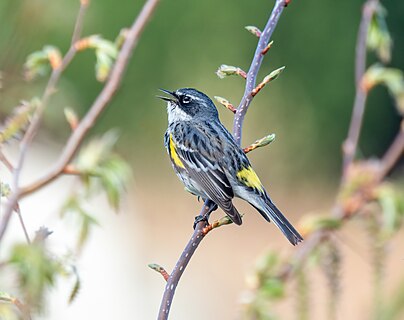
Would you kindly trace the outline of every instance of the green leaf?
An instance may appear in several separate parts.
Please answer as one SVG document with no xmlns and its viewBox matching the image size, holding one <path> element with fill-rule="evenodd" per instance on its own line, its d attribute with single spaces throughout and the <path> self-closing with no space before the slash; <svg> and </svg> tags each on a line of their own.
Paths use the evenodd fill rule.
<svg viewBox="0 0 404 320">
<path fill-rule="evenodd" d="M 125 188 L 131 176 L 131 170 L 128 164 L 118 156 L 114 156 L 102 163 L 97 172 L 100 178 L 102 188 L 106 193 L 110 204 L 113 208 L 117 210 L 119 206 L 121 194 L 125 191 Z"/>
<path fill-rule="evenodd" d="M 279 279 L 275 278 L 267 278 L 263 284 L 261 289 L 266 296 L 270 299 L 279 299 L 283 297 L 284 297 L 285 293 L 284 283 Z"/>
<path fill-rule="evenodd" d="M 8 142 L 12 139 L 18 139 L 28 126 L 30 122 L 32 115 L 40 103 L 40 99 L 34 98 L 30 101 L 21 101 L 20 105 L 14 108 L 12 115 L 6 119 L 0 130 L 0 144 Z"/>
<path fill-rule="evenodd" d="M 217 76 L 222 79 L 226 77 L 226 76 L 235 75 L 239 75 L 243 77 L 244 78 L 246 78 L 246 72 L 241 69 L 237 67 L 228 65 L 222 64 L 218 69 L 216 72 Z"/>
<path fill-rule="evenodd" d="M 0 183 L 0 197 L 4 197 L 6 198 L 10 195 L 11 189 L 9 185 L 9 184 L 1 182 Z"/>
<path fill-rule="evenodd" d="M 386 19 L 387 12 L 380 3 L 377 7 L 372 17 L 368 31 L 367 45 L 370 50 L 374 51 L 383 63 L 387 63 L 391 61 L 392 40 L 387 26 Z"/>
<path fill-rule="evenodd" d="M 404 216 L 404 200 L 402 196 L 402 192 L 395 189 L 392 185 L 385 183 L 378 188 L 376 194 L 376 198 L 381 208 L 382 214 L 382 224 L 381 228 L 383 238 L 388 238 L 392 236 L 397 231 L 398 231 L 402 224 Z"/>
<path fill-rule="evenodd" d="M 55 68 L 60 65 L 61 58 L 61 54 L 58 48 L 50 45 L 45 45 L 42 50 L 38 51 L 32 53 L 28 56 L 24 65 L 25 72 L 25 76 L 27 80 L 31 80 L 39 76 L 43 76 L 49 73 L 53 66 Z"/>
<path fill-rule="evenodd" d="M 9 259 L 9 263 L 16 273 L 18 281 L 19 290 L 24 297 L 24 302 L 29 306 L 37 311 L 41 311 L 43 304 L 44 295 L 47 289 L 51 288 L 54 284 L 56 276 L 60 268 L 58 263 L 50 257 L 45 247 L 44 243 L 37 242 L 30 244 L 18 244 L 13 247 Z"/>
<path fill-rule="evenodd" d="M 245 29 L 251 33 L 252 34 L 259 38 L 260 37 L 262 32 L 261 31 L 260 29 L 255 26 L 245 26 Z"/>
<path fill-rule="evenodd" d="M 90 182 L 93 180 L 98 182 L 104 192 L 105 191 L 110 204 L 114 209 L 118 209 L 121 195 L 125 190 L 125 187 L 131 176 L 131 170 L 128 164 L 121 158 L 115 154 L 114 154 L 112 150 L 118 139 L 118 135 L 116 131 L 109 131 L 102 136 L 91 141 L 82 149 L 77 159 L 76 166 L 79 171 L 83 173 L 83 178 L 89 190 L 96 184 Z"/>
<path fill-rule="evenodd" d="M 75 196 L 71 196 L 61 210 L 61 215 L 63 218 L 66 214 L 70 214 L 75 220 L 79 226 L 78 236 L 77 243 L 77 249 L 80 250 L 88 239 L 91 230 L 93 226 L 99 225 L 98 221 L 86 211 L 83 207 L 79 198 Z"/>
<path fill-rule="evenodd" d="M 87 145 L 82 148 L 80 152 L 76 162 L 76 166 L 78 170 L 82 172 L 91 174 L 98 170 L 98 166 L 110 156 L 113 148 L 117 141 L 119 136 L 117 131 L 111 130 L 106 133 L 100 137 L 92 139 Z"/>
<path fill-rule="evenodd" d="M 398 111 L 404 116 L 404 78 L 402 70 L 391 68 L 387 68 L 380 64 L 374 64 L 367 70 L 364 76 L 362 84 L 365 88 L 365 89 L 369 90 L 373 87 L 380 84 L 385 85 L 391 95 L 395 100 Z"/>
<path fill-rule="evenodd" d="M 109 74 L 118 54 L 118 49 L 117 45 L 120 43 L 115 43 L 109 40 L 105 39 L 98 35 L 94 35 L 89 37 L 88 38 L 88 47 L 95 49 L 96 59 L 96 64 L 95 68 L 96 72 L 96 77 L 98 81 L 103 82 L 108 78 Z"/>
</svg>

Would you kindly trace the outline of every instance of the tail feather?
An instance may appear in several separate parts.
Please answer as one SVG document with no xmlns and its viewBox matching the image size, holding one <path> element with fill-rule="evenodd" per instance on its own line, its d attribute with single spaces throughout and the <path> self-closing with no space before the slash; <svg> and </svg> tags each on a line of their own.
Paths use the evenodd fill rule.
<svg viewBox="0 0 404 320">
<path fill-rule="evenodd" d="M 269 198 L 265 202 L 263 207 L 259 208 L 256 205 L 252 204 L 261 214 L 268 222 L 273 221 L 278 228 L 279 228 L 289 241 L 292 245 L 296 245 L 300 242 L 303 241 L 303 237 L 299 233 L 293 226 L 276 206 Z"/>
<path fill-rule="evenodd" d="M 236 208 L 231 201 L 226 202 L 228 203 L 223 203 L 219 204 L 219 206 L 229 217 L 235 224 L 240 225 L 242 224 L 242 220 L 241 216 Z"/>
</svg>

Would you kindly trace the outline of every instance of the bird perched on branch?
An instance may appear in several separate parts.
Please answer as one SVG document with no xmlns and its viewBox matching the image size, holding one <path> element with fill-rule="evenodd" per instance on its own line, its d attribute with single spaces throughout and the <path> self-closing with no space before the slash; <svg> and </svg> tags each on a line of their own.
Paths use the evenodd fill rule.
<svg viewBox="0 0 404 320">
<path fill-rule="evenodd" d="M 233 137 L 220 122 L 217 109 L 211 99 L 203 93 L 195 89 L 183 88 L 173 92 L 162 89 L 169 97 L 158 96 L 167 102 L 168 122 L 168 128 L 165 134 L 164 143 L 176 174 L 184 184 L 187 190 L 193 194 L 212 201 L 224 211 L 235 224 L 242 225 L 242 218 L 232 202 L 233 197 L 238 197 L 248 202 L 268 221 L 273 221 L 290 242 L 294 245 L 303 240 L 301 236 L 271 200 L 245 154 L 243 150 L 238 146 Z"/>
</svg>

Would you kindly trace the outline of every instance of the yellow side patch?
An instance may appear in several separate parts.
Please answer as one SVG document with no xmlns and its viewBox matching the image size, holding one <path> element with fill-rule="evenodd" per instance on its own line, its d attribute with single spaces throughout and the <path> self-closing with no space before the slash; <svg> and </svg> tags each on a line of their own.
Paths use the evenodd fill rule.
<svg viewBox="0 0 404 320">
<path fill-rule="evenodd" d="M 263 187 L 261 183 L 259 178 L 250 165 L 248 168 L 244 168 L 237 173 L 237 177 L 241 183 L 242 183 L 248 187 L 249 187 L 263 191 Z"/>
<path fill-rule="evenodd" d="M 170 150 L 170 155 L 174 163 L 177 167 L 181 167 L 181 168 L 185 169 L 185 167 L 181 160 L 180 159 L 177 153 L 176 148 L 174 142 L 172 138 L 172 134 L 170 134 L 169 146 Z"/>
</svg>

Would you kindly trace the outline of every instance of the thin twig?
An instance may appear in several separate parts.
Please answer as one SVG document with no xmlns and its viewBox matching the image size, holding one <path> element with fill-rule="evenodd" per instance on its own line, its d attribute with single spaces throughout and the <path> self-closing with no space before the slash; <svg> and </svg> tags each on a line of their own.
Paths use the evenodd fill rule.
<svg viewBox="0 0 404 320">
<path fill-rule="evenodd" d="M 94 124 L 101 113 L 106 107 L 119 87 L 123 74 L 131 56 L 132 51 L 135 47 L 140 36 L 160 0 L 148 0 L 145 4 L 132 26 L 128 31 L 127 36 L 121 50 L 118 55 L 116 62 L 104 87 L 94 102 L 90 109 L 68 140 L 63 150 L 61 155 L 54 165 L 41 177 L 36 181 L 27 186 L 22 188 L 21 196 L 25 196 L 55 180 L 63 171 L 66 166 L 72 159 L 88 131 Z"/>
<path fill-rule="evenodd" d="M 13 166 L 6 156 L 4 154 L 1 149 L 0 152 L 0 162 L 2 162 L 9 171 L 13 171 L 14 170 Z"/>
<path fill-rule="evenodd" d="M 0 243 L 6 230 L 13 211 L 17 204 L 21 194 L 19 186 L 19 181 L 22 168 L 24 164 L 27 152 L 30 145 L 36 135 L 38 129 L 44 112 L 51 96 L 55 91 L 58 82 L 62 73 L 75 56 L 76 52 L 74 45 L 71 45 L 68 51 L 64 57 L 60 65 L 53 69 L 39 105 L 36 110 L 33 116 L 30 124 L 20 144 L 20 153 L 17 162 L 17 164 L 13 171 L 12 186 L 11 184 L 12 193 L 9 199 L 9 202 L 2 217 L 0 225 Z M 82 24 L 83 18 L 83 12 L 80 8 L 75 24 L 75 30 L 81 30 L 81 27 L 76 25 Z M 84 5 L 81 2 L 81 7 Z M 77 34 L 76 36 L 81 36 Z"/>
<path fill-rule="evenodd" d="M 350 126 L 348 132 L 348 136 L 343 145 L 343 169 L 344 173 L 343 178 L 345 177 L 348 168 L 354 159 L 359 139 L 365 108 L 366 100 L 368 92 L 361 84 L 366 67 L 366 60 L 367 38 L 371 19 L 377 7 L 379 0 L 367 0 L 363 7 L 363 12 L 358 34 L 358 38 L 356 46 L 355 73 L 356 92 Z"/>
<path fill-rule="evenodd" d="M 82 33 L 82 29 L 84 24 L 84 20 L 85 14 L 90 3 L 90 0 L 81 0 L 80 2 L 80 6 L 75 25 L 73 33 L 71 42 L 71 46 L 75 46 L 74 45 L 80 38 Z"/>
<path fill-rule="evenodd" d="M 28 232 L 23 219 L 21 211 L 18 205 L 18 210 L 17 208 L 16 212 L 19 218 L 20 223 L 24 233 L 24 235 L 28 244 L 32 243 L 31 242 Z"/>
<path fill-rule="evenodd" d="M 391 145 L 384 155 L 381 161 L 380 165 L 379 180 L 383 178 L 389 173 L 400 158 L 403 154 L 404 150 L 404 121 L 401 125 L 400 131 Z"/>
<path fill-rule="evenodd" d="M 141 11 L 130 29 L 119 53 L 116 62 L 106 83 L 103 89 L 98 96 L 89 110 L 76 129 L 71 135 L 66 144 L 59 158 L 51 169 L 40 178 L 29 186 L 19 189 L 17 183 L 10 200 L 10 204 L 3 216 L 0 226 L 0 242 L 4 234 L 6 229 L 14 207 L 20 197 L 22 197 L 46 185 L 57 178 L 63 171 L 73 158 L 85 136 L 89 130 L 93 125 L 112 98 L 119 86 L 133 50 L 136 45 L 141 34 L 160 0 L 148 0 L 143 7 Z M 21 162 L 18 168 L 18 171 L 21 167 Z"/>
<path fill-rule="evenodd" d="M 250 68 L 247 75 L 245 91 L 234 118 L 233 127 L 233 134 L 236 142 L 241 146 L 242 128 L 245 115 L 253 98 L 252 92 L 256 85 L 257 76 L 264 56 L 262 52 L 268 45 L 273 32 L 285 7 L 289 2 L 286 0 L 277 0 L 271 14 L 265 27 L 261 34 Z"/>
<path fill-rule="evenodd" d="M 168 319 L 169 314 L 172 303 L 177 285 L 189 262 L 197 248 L 203 239 L 205 235 L 203 231 L 207 224 L 203 220 L 197 224 L 191 238 L 182 253 L 174 268 L 167 281 L 160 307 L 160 308 L 157 320 L 164 320 Z M 204 204 L 200 213 L 201 216 L 206 216 L 209 212 L 210 207 L 208 199 Z"/>
</svg>

